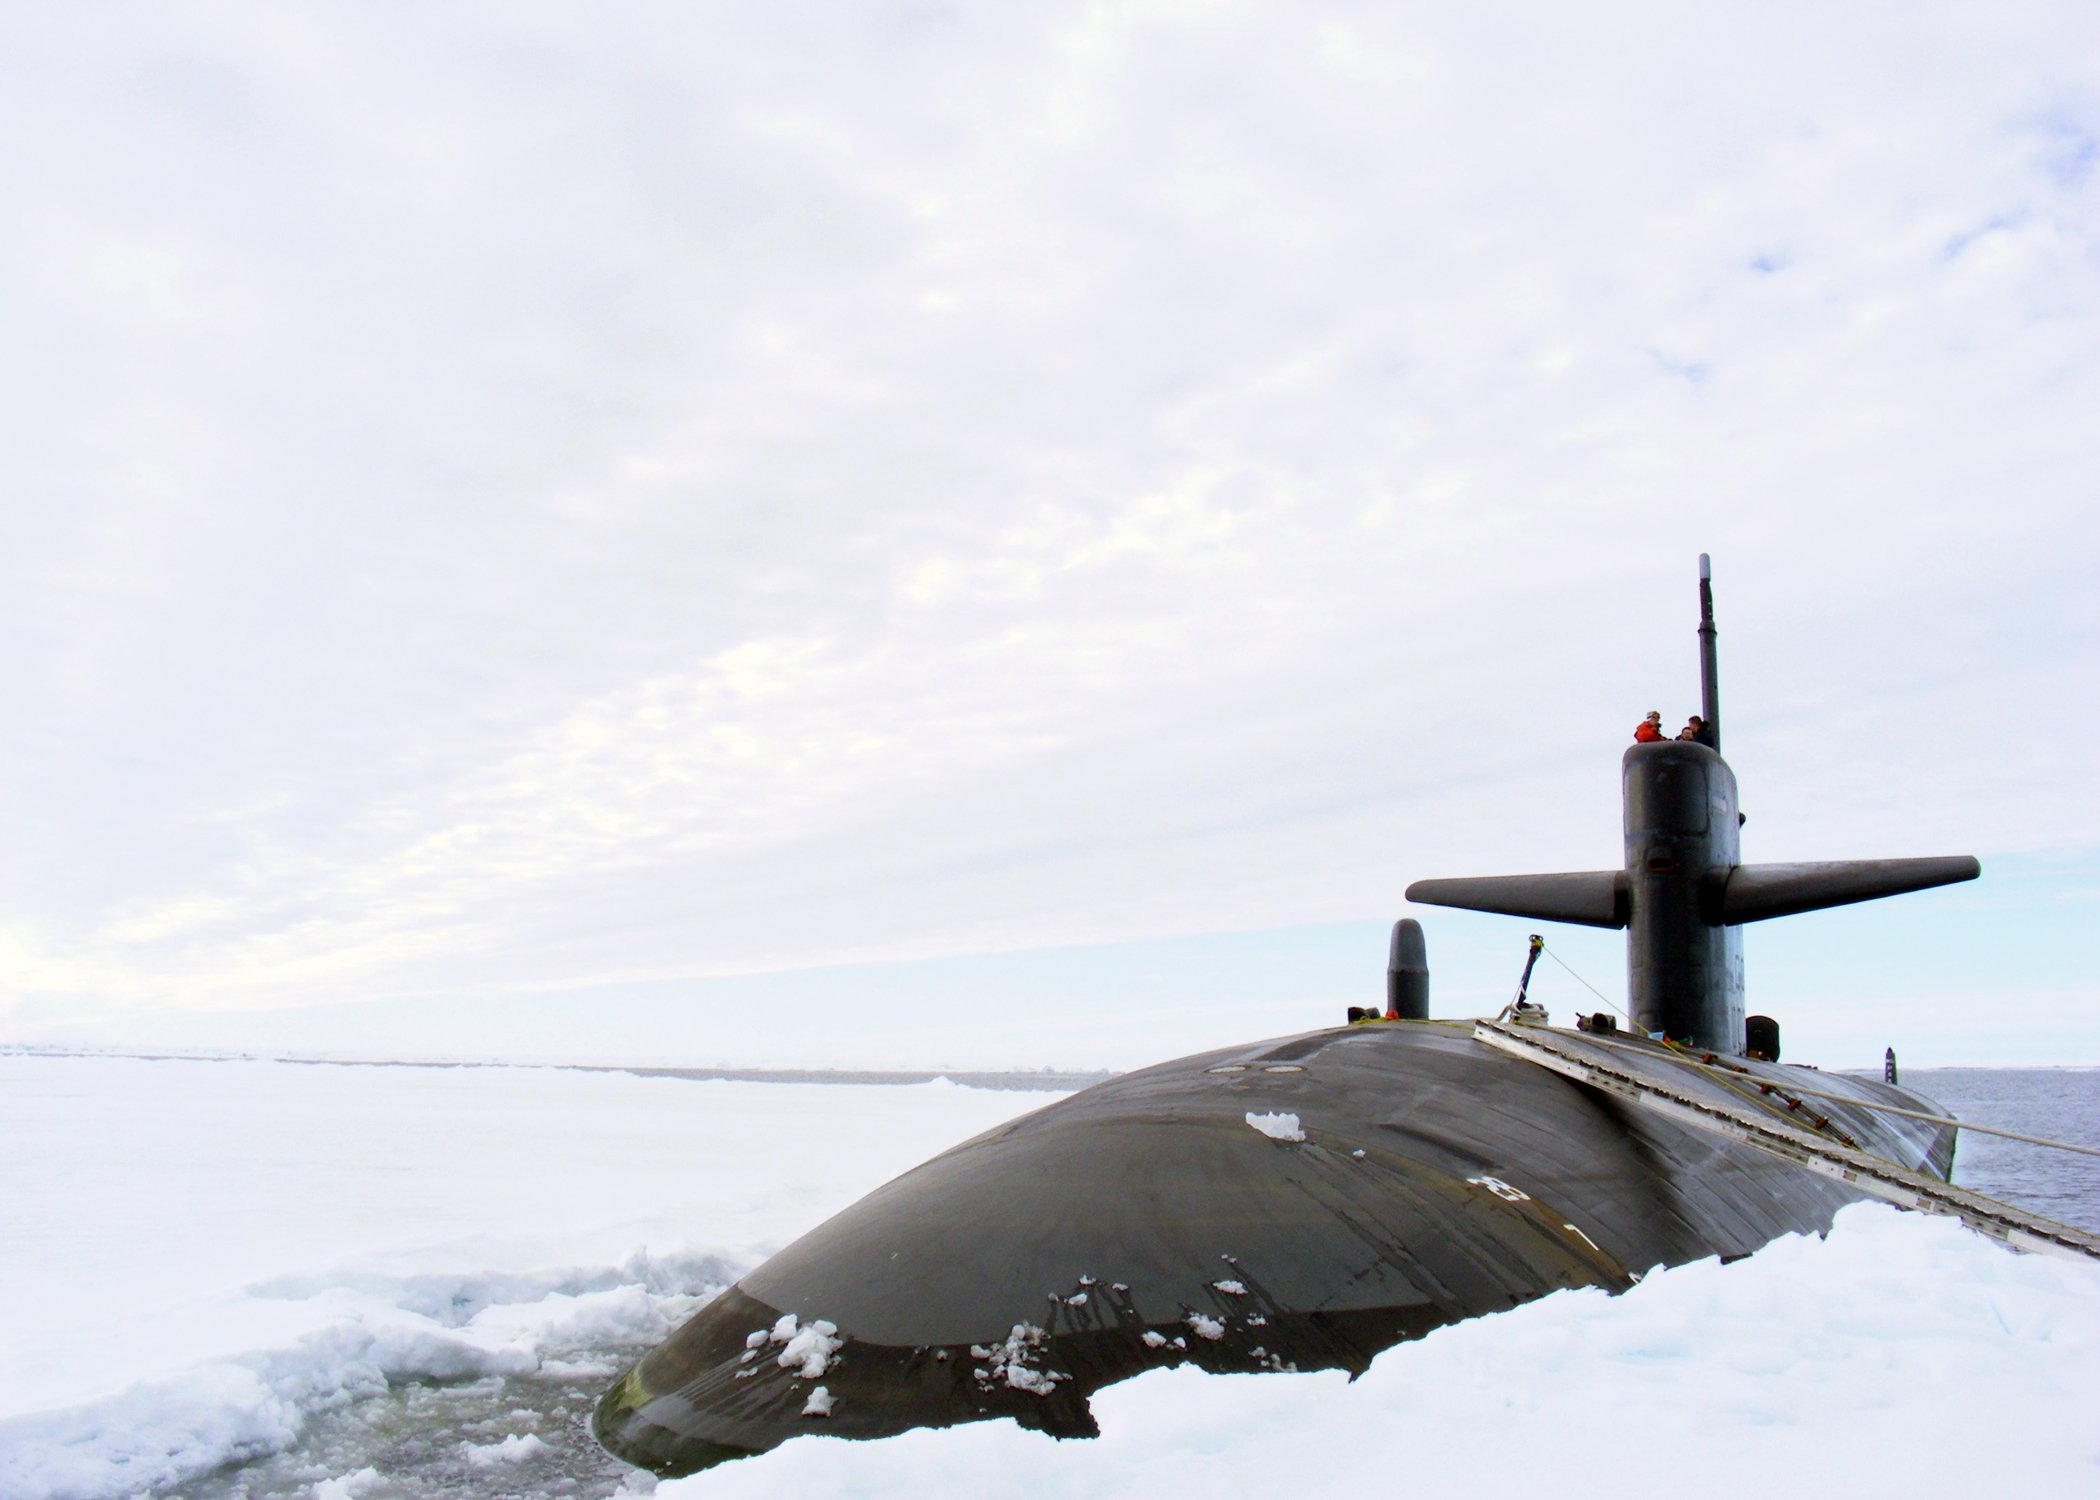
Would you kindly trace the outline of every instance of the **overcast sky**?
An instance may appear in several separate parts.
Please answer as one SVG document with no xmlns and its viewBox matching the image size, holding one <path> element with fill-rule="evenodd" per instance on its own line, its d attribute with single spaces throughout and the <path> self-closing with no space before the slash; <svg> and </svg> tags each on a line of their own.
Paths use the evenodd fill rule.
<svg viewBox="0 0 2100 1500">
<path fill-rule="evenodd" d="M 2077 5 L 803 4 L 27 6 L 0 51 L 1 634 L 0 1041 L 188 1044 L 652 1061 L 1116 1064 L 1322 1023 L 1381 994 L 1385 932 L 1411 879 L 1618 863 L 1617 760 L 1640 713 L 1696 708 L 1696 555 L 1714 554 L 1728 742 L 1753 860 L 1975 852 L 1981 885 L 1748 929 L 1750 997 L 1840 1064 L 1877 1058 L 1883 1037 L 1921 1057 L 2100 1061 L 2100 995 L 2087 950 L 2099 908 L 2100 12 Z M 1514 983 L 1527 924 L 1425 911 L 1441 1010 L 1494 1006 Z M 1617 937 L 1556 929 L 1548 941 L 1616 1002 L 1625 988 Z"/>
</svg>

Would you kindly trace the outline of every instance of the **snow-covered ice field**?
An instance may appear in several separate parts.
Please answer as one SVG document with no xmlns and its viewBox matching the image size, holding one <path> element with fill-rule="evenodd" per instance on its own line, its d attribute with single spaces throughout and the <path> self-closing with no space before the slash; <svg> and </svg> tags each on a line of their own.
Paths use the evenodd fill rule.
<svg viewBox="0 0 2100 1500">
<path fill-rule="evenodd" d="M 0 1195 L 10 1227 L 0 1246 L 5 1358 L 0 1358 L 0 1496 L 126 1495 L 291 1443 L 306 1417 L 403 1380 L 510 1375 L 658 1337 L 710 1291 L 845 1202 L 943 1147 L 1050 1097 L 932 1085 L 914 1088 L 712 1083 L 554 1070 L 346 1066 L 0 1056 Z"/>
<path fill-rule="evenodd" d="M 551 1070 L 345 1066 L 0 1055 L 0 1497 L 305 1495 L 380 1500 L 441 1494 L 598 1495 L 649 1487 L 591 1449 L 581 1411 L 621 1363 L 757 1259 L 896 1172 L 1050 1096 L 959 1088 L 711 1083 Z M 919 1496 L 968 1490 L 972 1496 L 1268 1495 L 1371 1486 L 1437 1496 L 1521 1483 L 1576 1496 L 1669 1488 L 1708 1495 L 2100 1494 L 2100 1267 L 2011 1255 L 1951 1224 L 1866 1206 L 1845 1211 L 1829 1240 L 1787 1239 L 1743 1262 L 1660 1272 L 1620 1299 L 1572 1292 L 1387 1351 L 1366 1377 L 1150 1375 L 1097 1396 L 1101 1440 L 1064 1443 L 995 1423 L 859 1445 L 814 1438 L 657 1490 L 667 1497 Z"/>
</svg>

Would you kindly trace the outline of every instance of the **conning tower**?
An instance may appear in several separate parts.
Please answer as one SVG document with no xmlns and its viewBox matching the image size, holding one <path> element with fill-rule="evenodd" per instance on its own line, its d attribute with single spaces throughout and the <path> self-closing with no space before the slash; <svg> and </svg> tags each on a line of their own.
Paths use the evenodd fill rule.
<svg viewBox="0 0 2100 1500">
<path fill-rule="evenodd" d="M 1744 923 L 1974 879 L 1980 868 L 1974 856 L 1745 865 L 1739 862 L 1740 813 L 1735 775 L 1721 756 L 1717 656 L 1709 557 L 1700 556 L 1702 732 L 1699 740 L 1634 744 L 1622 758 L 1624 867 L 1616 870 L 1416 881 L 1405 892 L 1410 901 L 1627 931 L 1629 1013 L 1635 1026 L 1646 1032 L 1734 1056 L 1745 1051 L 1745 998 L 1740 927 Z"/>
</svg>

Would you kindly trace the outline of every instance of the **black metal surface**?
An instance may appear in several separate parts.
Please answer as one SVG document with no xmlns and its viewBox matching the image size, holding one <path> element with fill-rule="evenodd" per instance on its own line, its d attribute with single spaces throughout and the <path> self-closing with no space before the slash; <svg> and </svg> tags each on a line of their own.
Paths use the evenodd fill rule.
<svg viewBox="0 0 2100 1500">
<path fill-rule="evenodd" d="M 1937 857 L 1743 865 L 1723 872 L 1719 882 L 1718 921 L 1729 924 L 1739 924 L 1859 902 L 1976 879 L 1981 867 L 1973 856 Z"/>
<path fill-rule="evenodd" d="M 1622 759 L 1624 853 L 1631 896 L 1627 946 L 1629 1015 L 1637 1029 L 1734 1055 L 1742 1052 L 1745 1009 L 1741 939 L 1736 930 L 1709 921 L 1701 907 L 1701 889 L 1713 872 L 1734 869 L 1738 856 L 1738 793 L 1733 772 L 1719 755 L 1698 743 L 1679 741 L 1630 746 Z"/>
<path fill-rule="evenodd" d="M 1388 1019 L 1425 1020 L 1429 1017 L 1429 974 L 1425 936 L 1420 922 L 1412 917 L 1395 921 L 1392 933 L 1388 967 L 1386 1015 Z"/>
<path fill-rule="evenodd" d="M 1405 888 L 1405 897 L 1411 902 L 1606 928 L 1627 927 L 1631 914 L 1629 878 L 1624 870 L 1593 871 L 1482 877 L 1435 878 L 1415 881 Z"/>
<path fill-rule="evenodd" d="M 1191 1057 L 1114 1079 L 966 1142 L 879 1189 L 771 1258 L 639 1363 L 601 1401 L 594 1426 L 613 1453 L 664 1474 L 687 1472 L 812 1431 L 857 1438 L 1002 1416 L 1067 1437 L 1092 1433 L 1091 1392 L 1148 1368 L 1189 1362 L 1212 1370 L 1363 1369 L 1378 1350 L 1448 1322 L 1504 1309 L 1567 1286 L 1625 1287 L 1651 1266 L 1748 1253 L 1782 1232 L 1823 1229 L 1850 1190 L 1744 1147 L 1661 1120 L 1474 1042 L 1468 1024 L 1397 1022 L 1334 1029 Z M 1945 1172 L 1947 1132 L 1832 1105 L 1833 1123 L 1900 1161 Z M 786 1313 L 831 1323 L 846 1342 L 815 1377 L 781 1366 L 777 1343 L 748 1344 Z M 1249 1117 L 1295 1115 L 1304 1140 L 1274 1139 Z M 1818 1085 L 1896 1096 L 1881 1085 L 1817 1074 Z M 1656 1052 L 1693 1089 L 1723 1085 Z M 803 1414 L 817 1385 L 834 1400 L 828 1416 Z"/>
<path fill-rule="evenodd" d="M 1698 742 L 1718 753 L 1721 748 L 1717 653 L 1717 628 L 1714 620 L 1710 555 L 1701 554 L 1699 560 L 1699 587 L 1701 614 L 1699 633 L 1700 644 L 1702 725 Z"/>
</svg>

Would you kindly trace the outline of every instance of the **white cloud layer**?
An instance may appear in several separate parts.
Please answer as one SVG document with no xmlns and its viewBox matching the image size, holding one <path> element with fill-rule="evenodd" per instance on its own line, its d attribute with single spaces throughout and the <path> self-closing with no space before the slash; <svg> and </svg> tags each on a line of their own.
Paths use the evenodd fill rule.
<svg viewBox="0 0 2100 1500">
<path fill-rule="evenodd" d="M 2100 19 L 2056 4 L 1748 8 L 1114 4 L 1002 7 L 900 2 L 865 6 L 173 7 L 25 12 L 0 65 L 0 314 L 7 328 L 3 631 L 10 648 L 0 1032 L 150 1028 L 161 1014 L 540 991 L 1390 916 L 1408 878 L 1612 862 L 1614 757 L 1640 711 L 1694 706 L 1691 559 L 1716 554 L 1731 758 L 1744 778 L 1752 859 L 1954 851 L 2090 859 L 2100 842 L 2093 775 L 2100 293 Z"/>
</svg>

